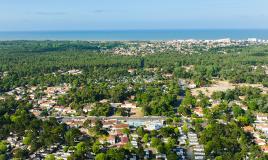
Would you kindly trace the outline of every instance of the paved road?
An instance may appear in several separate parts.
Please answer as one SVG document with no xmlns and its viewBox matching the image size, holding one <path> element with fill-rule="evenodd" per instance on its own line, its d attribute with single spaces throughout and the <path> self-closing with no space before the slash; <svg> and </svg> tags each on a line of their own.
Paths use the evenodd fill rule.
<svg viewBox="0 0 268 160">
<path fill-rule="evenodd" d="M 104 117 L 88 116 L 63 116 L 61 117 L 59 116 L 54 118 L 61 119 L 63 122 L 66 121 L 73 119 L 79 120 L 88 119 L 109 119 L 126 120 L 131 120 L 136 121 L 134 120 L 141 121 L 147 121 L 160 120 L 164 120 L 168 117 L 162 116 L 152 116 L 136 117 L 124 117 L 120 116 Z M 40 119 L 47 119 L 51 117 L 52 117 L 54 116 L 49 116 L 47 117 L 40 117 Z"/>
</svg>

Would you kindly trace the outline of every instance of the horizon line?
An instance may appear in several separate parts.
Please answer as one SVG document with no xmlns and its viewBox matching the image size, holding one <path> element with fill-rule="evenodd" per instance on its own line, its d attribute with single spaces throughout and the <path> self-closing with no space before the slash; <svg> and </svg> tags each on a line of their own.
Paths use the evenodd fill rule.
<svg viewBox="0 0 268 160">
<path fill-rule="evenodd" d="M 168 31 L 185 30 L 201 30 L 199 31 L 206 30 L 268 30 L 268 28 L 184 28 L 170 29 L 166 28 L 168 29 L 162 28 L 164 29 L 83 29 L 79 30 L 79 29 L 62 30 L 58 29 L 53 30 L 47 29 L 49 30 L 0 30 L 0 32 L 78 32 L 100 31 Z"/>
</svg>

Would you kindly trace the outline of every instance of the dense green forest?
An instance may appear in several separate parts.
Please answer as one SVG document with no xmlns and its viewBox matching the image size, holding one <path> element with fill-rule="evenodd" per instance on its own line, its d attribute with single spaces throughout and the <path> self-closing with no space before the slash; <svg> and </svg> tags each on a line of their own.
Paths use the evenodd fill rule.
<svg viewBox="0 0 268 160">
<path fill-rule="evenodd" d="M 0 83 L 0 91 L 7 91 L 17 86 L 29 84 L 33 85 L 38 84 L 55 84 L 63 82 L 69 82 L 78 81 L 78 83 L 83 83 L 95 79 L 101 80 L 110 79 L 118 80 L 121 76 L 129 76 L 127 69 L 134 68 L 139 70 L 138 74 L 144 74 L 142 68 L 150 68 L 157 67 L 159 73 L 174 73 L 177 77 L 190 78 L 194 80 L 200 85 L 207 84 L 211 78 L 216 77 L 223 79 L 227 79 L 233 82 L 241 83 L 245 82 L 250 83 L 261 83 L 268 85 L 267 77 L 263 68 L 259 67 L 255 70 L 251 66 L 258 66 L 267 65 L 268 57 L 268 46 L 261 45 L 259 46 L 216 48 L 211 49 L 206 52 L 202 52 L 194 54 L 185 54 L 173 52 L 169 53 L 156 53 L 152 55 L 130 56 L 126 56 L 111 54 L 104 54 L 99 51 L 102 47 L 107 49 L 123 45 L 118 42 L 105 43 L 97 42 L 76 42 L 30 41 L 13 41 L 9 42 L 0 42 L 0 72 L 8 72 L 7 76 L 3 77 Z M 85 73 L 75 80 L 72 76 L 53 76 L 52 73 L 56 73 L 60 70 L 65 71 L 69 69 L 81 69 Z M 182 66 L 194 65 L 196 69 L 186 72 Z M 224 50 L 225 54 L 216 51 Z"/>
</svg>

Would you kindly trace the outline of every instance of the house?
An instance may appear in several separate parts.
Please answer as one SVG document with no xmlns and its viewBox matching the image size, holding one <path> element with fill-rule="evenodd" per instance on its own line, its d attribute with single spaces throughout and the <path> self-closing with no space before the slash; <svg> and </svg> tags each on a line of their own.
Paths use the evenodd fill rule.
<svg viewBox="0 0 268 160">
<path fill-rule="evenodd" d="M 262 113 L 257 113 L 256 116 L 256 120 L 257 122 L 261 122 L 268 121 L 268 114 Z"/>
<path fill-rule="evenodd" d="M 266 145 L 265 140 L 258 138 L 257 138 L 253 141 L 259 146 L 261 146 Z"/>
<path fill-rule="evenodd" d="M 257 130 L 259 130 L 266 134 L 268 134 L 268 122 L 267 124 L 265 123 L 258 124 L 258 122 L 255 126 Z"/>
<path fill-rule="evenodd" d="M 161 160 L 159 159 L 163 160 L 167 160 L 167 158 L 166 154 L 157 154 L 156 157 L 157 160 Z"/>
<path fill-rule="evenodd" d="M 116 144 L 116 136 L 112 135 L 109 135 L 108 140 L 107 139 L 108 143 L 110 143 L 112 145 Z"/>
<path fill-rule="evenodd" d="M 182 145 L 186 145 L 186 140 L 187 138 L 184 134 L 182 137 L 181 135 L 178 139 L 179 144 Z"/>
<path fill-rule="evenodd" d="M 93 106 L 91 105 L 87 105 L 83 107 L 83 112 L 86 113 L 90 112 L 92 110 Z"/>
<path fill-rule="evenodd" d="M 122 136 L 120 139 L 120 145 L 124 145 L 128 143 L 129 141 L 129 140 L 127 136 Z"/>
<path fill-rule="evenodd" d="M 99 141 L 102 145 L 103 144 L 109 141 L 108 140 L 106 137 L 99 137 L 98 139 L 98 143 Z"/>
<path fill-rule="evenodd" d="M 73 75 L 77 75 L 82 74 L 82 71 L 75 69 L 67 71 L 67 74 Z"/>
<path fill-rule="evenodd" d="M 194 147 L 194 152 L 204 152 L 204 149 L 203 145 L 198 145 Z"/>
<path fill-rule="evenodd" d="M 131 143 L 132 144 L 134 148 L 138 148 L 138 144 L 137 140 L 132 140 Z"/>
<path fill-rule="evenodd" d="M 64 106 L 54 106 L 53 109 L 58 112 L 63 112 L 65 108 Z"/>
<path fill-rule="evenodd" d="M 203 111 L 204 110 L 200 107 L 196 107 L 194 110 L 194 113 L 199 117 L 203 117 L 204 116 Z"/>
<path fill-rule="evenodd" d="M 116 108 L 122 105 L 122 103 L 110 103 L 110 105 L 111 107 Z"/>
<path fill-rule="evenodd" d="M 243 126 L 243 130 L 246 132 L 247 132 L 251 133 L 254 132 L 254 128 L 251 126 L 245 126 L 244 128 Z"/>
<path fill-rule="evenodd" d="M 180 144 L 181 145 L 186 145 L 186 140 L 184 139 L 179 138 L 178 141 Z"/>
<path fill-rule="evenodd" d="M 138 106 L 134 103 L 131 103 L 127 101 L 125 101 L 124 104 L 121 105 L 122 108 L 135 108 Z"/>
<path fill-rule="evenodd" d="M 45 91 L 44 89 L 44 93 L 48 96 L 46 97 L 52 97 L 57 98 L 57 95 L 62 95 L 67 94 L 65 93 L 69 90 L 69 86 L 67 84 L 63 84 L 65 85 L 52 87 L 47 87 Z"/>
<path fill-rule="evenodd" d="M 163 77 L 168 78 L 172 78 L 173 76 L 173 74 L 169 73 L 165 74 L 163 74 Z"/>
<path fill-rule="evenodd" d="M 135 98 L 134 94 L 133 96 L 132 94 L 130 97 L 131 100 L 134 100 Z"/>
<path fill-rule="evenodd" d="M 102 121 L 103 127 L 104 128 L 110 128 L 114 125 L 118 123 L 118 120 L 114 119 L 108 119 L 110 120 L 106 120 Z"/>
<path fill-rule="evenodd" d="M 144 153 L 144 159 L 150 159 L 151 157 L 151 151 L 149 149 L 145 149 L 144 151 L 145 155 Z"/>
<path fill-rule="evenodd" d="M 189 143 L 190 146 L 199 145 L 198 140 L 190 140 Z"/>
<path fill-rule="evenodd" d="M 132 154 L 132 157 L 128 160 L 137 160 L 137 156 L 134 154 Z"/>
<path fill-rule="evenodd" d="M 163 138 L 163 141 L 164 143 L 168 143 L 169 139 L 167 138 Z"/>
<path fill-rule="evenodd" d="M 102 103 L 108 103 L 110 101 L 107 99 L 103 99 L 98 102 Z"/>
<path fill-rule="evenodd" d="M 85 119 L 71 119 L 65 122 L 65 123 L 70 126 L 72 127 L 76 127 L 77 128 L 82 126 L 85 121 Z"/>
<path fill-rule="evenodd" d="M 86 128 L 80 128 L 78 129 L 82 132 L 80 133 L 88 134 L 88 129 Z"/>
<path fill-rule="evenodd" d="M 175 151 L 177 155 L 180 156 L 184 156 L 184 149 L 179 147 L 175 147 L 177 148 L 173 149 L 174 153 Z"/>
<path fill-rule="evenodd" d="M 18 141 L 18 137 L 9 137 L 8 136 L 7 141 L 11 146 L 15 146 Z"/>
<path fill-rule="evenodd" d="M 193 133 L 188 133 L 189 144 L 190 146 L 199 145 L 198 138 L 197 139 L 197 134 Z"/>
<path fill-rule="evenodd" d="M 261 149 L 264 153 L 268 153 L 268 145 L 263 145 L 262 147 L 261 145 Z"/>
<path fill-rule="evenodd" d="M 39 117 L 42 112 L 42 109 L 38 108 L 33 108 L 35 109 L 31 109 L 30 112 L 37 117 Z"/>
<path fill-rule="evenodd" d="M 194 152 L 194 155 L 197 156 L 205 156 L 205 153 L 203 152 Z"/>
<path fill-rule="evenodd" d="M 194 159 L 197 160 L 203 160 L 204 158 L 204 156 L 195 156 Z"/>
<path fill-rule="evenodd" d="M 190 89 L 194 89 L 198 86 L 195 84 L 188 84 L 188 88 Z"/>
<path fill-rule="evenodd" d="M 137 69 L 130 68 L 129 70 L 128 68 L 128 73 L 132 73 L 131 74 L 135 72 L 136 70 Z"/>
<path fill-rule="evenodd" d="M 29 97 L 32 101 L 33 100 L 35 99 L 35 95 L 34 94 L 30 94 Z"/>
<path fill-rule="evenodd" d="M 246 99 L 246 96 L 239 96 L 239 99 L 243 101 Z"/>
<path fill-rule="evenodd" d="M 127 124 L 114 124 L 111 129 L 110 134 L 119 136 L 122 135 L 123 135 L 123 129 L 129 129 L 129 125 Z"/>
<path fill-rule="evenodd" d="M 129 127 L 129 125 L 127 124 L 116 124 L 112 126 L 112 130 L 116 131 L 117 130 L 121 130 L 130 128 Z"/>
<path fill-rule="evenodd" d="M 43 100 L 39 100 L 38 103 L 40 107 L 40 108 L 49 109 L 53 107 L 56 103 L 56 101 L 54 100 L 41 99 Z"/>
<path fill-rule="evenodd" d="M 15 98 L 15 100 L 21 100 L 22 98 L 22 96 L 20 95 L 16 95 Z"/>
<path fill-rule="evenodd" d="M 77 112 L 74 110 L 70 108 L 72 107 L 66 107 L 68 108 L 64 108 L 63 113 L 64 114 L 75 114 Z"/>
</svg>

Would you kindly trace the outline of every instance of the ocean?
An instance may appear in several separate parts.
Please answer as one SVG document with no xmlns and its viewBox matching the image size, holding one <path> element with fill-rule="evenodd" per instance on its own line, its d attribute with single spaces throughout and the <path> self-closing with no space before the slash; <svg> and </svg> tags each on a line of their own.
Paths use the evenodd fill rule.
<svg viewBox="0 0 268 160">
<path fill-rule="evenodd" d="M 0 40 L 61 40 L 78 40 L 101 41 L 132 41 L 163 40 L 182 40 L 189 39 L 208 40 L 212 40 L 226 38 L 230 38 L 236 40 L 245 40 L 248 38 L 255 38 L 259 39 L 268 40 L 268 29 L 233 29 L 194 29 L 190 30 L 183 29 L 185 30 L 127 30 L 103 31 L 20 31 L 0 32 Z"/>
</svg>

